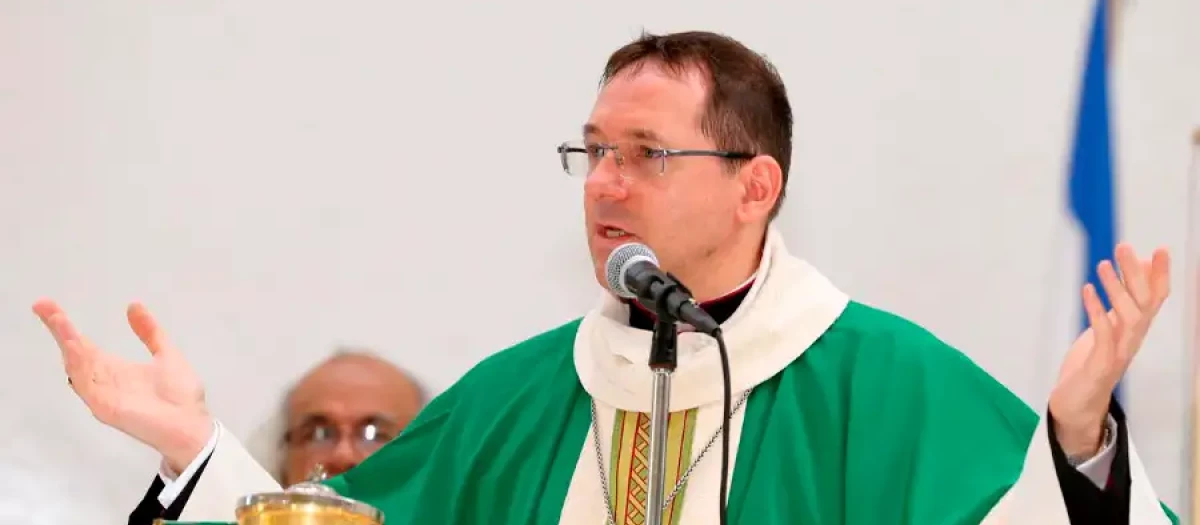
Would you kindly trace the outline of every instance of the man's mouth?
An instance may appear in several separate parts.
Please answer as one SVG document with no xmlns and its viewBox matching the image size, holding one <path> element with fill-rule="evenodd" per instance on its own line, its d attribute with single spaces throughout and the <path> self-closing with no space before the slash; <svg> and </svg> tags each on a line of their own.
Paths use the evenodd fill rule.
<svg viewBox="0 0 1200 525">
<path fill-rule="evenodd" d="M 601 227 L 601 234 L 605 237 L 611 239 L 616 239 L 631 236 L 628 232 L 622 229 L 613 227 Z"/>
<path fill-rule="evenodd" d="M 606 224 L 599 224 L 596 228 L 596 235 L 607 240 L 630 241 L 634 240 L 636 236 L 622 226 Z"/>
</svg>

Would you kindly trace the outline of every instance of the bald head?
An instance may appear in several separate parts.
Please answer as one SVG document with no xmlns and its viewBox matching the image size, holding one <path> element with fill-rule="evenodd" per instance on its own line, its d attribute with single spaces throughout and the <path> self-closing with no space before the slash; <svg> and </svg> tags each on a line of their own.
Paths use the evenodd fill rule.
<svg viewBox="0 0 1200 525">
<path fill-rule="evenodd" d="M 413 379 L 396 366 L 367 352 L 345 350 L 319 364 L 302 377 L 288 395 L 285 407 L 288 431 L 286 453 L 282 474 L 284 486 L 300 482 L 320 463 L 330 475 L 339 474 L 356 465 L 401 431 L 415 416 L 424 404 L 423 394 Z"/>
</svg>

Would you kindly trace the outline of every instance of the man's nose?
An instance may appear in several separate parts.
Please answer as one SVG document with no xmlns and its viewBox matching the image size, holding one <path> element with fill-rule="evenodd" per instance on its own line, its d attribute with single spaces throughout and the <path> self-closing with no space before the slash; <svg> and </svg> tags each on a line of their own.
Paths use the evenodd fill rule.
<svg viewBox="0 0 1200 525">
<path fill-rule="evenodd" d="M 330 472 L 331 475 L 342 473 L 358 464 L 363 459 L 362 455 L 350 440 L 342 439 L 337 444 L 326 459 L 326 467 Z"/>
<path fill-rule="evenodd" d="M 622 174 L 621 167 L 617 161 L 618 152 L 611 152 L 603 158 L 588 175 L 584 182 L 585 194 L 589 199 L 606 200 L 622 200 L 628 196 L 628 182 Z"/>
</svg>

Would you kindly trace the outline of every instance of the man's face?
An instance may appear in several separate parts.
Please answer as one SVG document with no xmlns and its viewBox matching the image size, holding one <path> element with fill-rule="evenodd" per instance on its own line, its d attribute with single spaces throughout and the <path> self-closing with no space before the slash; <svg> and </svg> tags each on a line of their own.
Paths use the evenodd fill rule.
<svg viewBox="0 0 1200 525">
<path fill-rule="evenodd" d="M 585 212 L 589 246 L 598 282 L 605 285 L 605 264 L 612 249 L 629 242 L 641 242 L 655 251 L 662 268 L 689 284 L 718 258 L 720 249 L 739 226 L 736 210 L 743 194 L 739 178 L 729 173 L 720 158 L 702 156 L 665 158 L 665 170 L 660 175 L 657 168 L 636 173 L 630 158 L 620 167 L 610 152 L 598 163 L 585 182 Z M 700 132 L 700 119 L 708 91 L 699 73 L 675 74 L 651 62 L 617 75 L 601 90 L 585 129 L 585 143 L 617 145 L 627 159 L 643 148 L 716 150 L 714 143 Z"/>
<path fill-rule="evenodd" d="M 388 363 L 368 356 L 349 355 L 336 357 L 320 366 L 303 378 L 290 395 L 287 406 L 288 436 L 283 477 L 285 487 L 305 480 L 319 463 L 330 476 L 339 474 L 356 465 L 400 432 L 421 408 L 419 390 L 405 374 Z"/>
</svg>

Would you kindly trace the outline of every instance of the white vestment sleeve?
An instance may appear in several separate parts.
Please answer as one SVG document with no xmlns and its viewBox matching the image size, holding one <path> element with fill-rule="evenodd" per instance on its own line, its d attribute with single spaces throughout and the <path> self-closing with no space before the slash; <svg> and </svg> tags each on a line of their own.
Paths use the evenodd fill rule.
<svg viewBox="0 0 1200 525">
<path fill-rule="evenodd" d="M 178 521 L 236 521 L 234 513 L 238 499 L 251 493 L 280 491 L 280 485 L 249 453 L 229 431 L 218 424 L 219 428 L 210 441 L 212 448 L 205 468 L 187 500 Z M 183 475 L 170 482 L 178 487 L 174 491 L 175 498 L 188 482 Z M 191 474 L 185 469 L 184 474 L 194 475 L 195 469 L 205 460 L 203 452 L 189 467 Z"/>
<path fill-rule="evenodd" d="M 1103 490 L 1107 485 L 1115 455 L 1117 436 L 1119 430 L 1115 419 L 1109 414 L 1107 422 L 1109 434 L 1113 438 L 1093 457 L 1077 466 L 1076 470 L 1083 474 L 1097 487 Z"/>
<path fill-rule="evenodd" d="M 1022 472 L 1016 483 L 992 510 L 982 523 L 986 525 L 1009 525 L 1028 524 L 1051 525 L 1071 525 L 1051 453 L 1045 418 L 1043 418 L 1034 433 L 1028 449 Z M 1171 521 L 1163 510 L 1136 452 L 1131 433 L 1126 429 L 1130 436 L 1128 441 L 1131 484 L 1129 523 L 1139 525 L 1170 525 Z"/>
<path fill-rule="evenodd" d="M 165 459 L 161 462 L 159 477 L 164 483 L 164 487 L 157 497 L 160 504 L 165 508 L 169 507 L 175 500 L 186 486 L 199 468 L 211 455 L 222 432 L 222 427 L 219 423 L 214 421 L 214 427 L 212 435 L 202 450 L 192 462 L 186 467 L 182 473 L 174 473 L 168 466 Z"/>
</svg>

